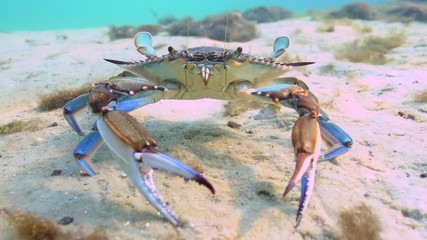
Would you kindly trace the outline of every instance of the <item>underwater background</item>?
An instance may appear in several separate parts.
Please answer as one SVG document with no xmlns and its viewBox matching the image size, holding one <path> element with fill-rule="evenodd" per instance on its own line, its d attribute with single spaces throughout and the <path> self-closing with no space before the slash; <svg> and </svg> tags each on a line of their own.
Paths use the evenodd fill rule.
<svg viewBox="0 0 427 240">
<path fill-rule="evenodd" d="M 190 15 L 194 20 L 199 20 L 209 15 L 222 13 L 228 11 L 236 10 L 243 11 L 260 5 L 267 6 L 277 6 L 286 8 L 291 10 L 297 14 L 303 14 L 309 10 L 320 10 L 330 8 L 339 8 L 346 4 L 355 1 L 349 0 L 297 1 L 264 0 L 231 1 L 226 0 L 202 2 L 197 0 L 177 1 L 168 1 L 164 0 L 156 1 L 143 1 L 137 0 L 115 1 L 108 2 L 102 1 L 68 0 L 60 1 L 52 0 L 28 1 L 0 1 L 0 9 L 3 9 L 0 19 L 0 31 L 30 31 L 62 29 L 75 29 L 99 27 L 103 27 L 111 25 L 140 24 L 154 24 L 161 18 L 171 15 L 177 18 L 183 18 Z M 368 3 L 374 5 L 387 3 L 387 0 L 372 0 L 368 1 L 358 1 Z"/>
<path fill-rule="evenodd" d="M 395 239 L 426 240 L 427 236 L 427 83 L 427 0 L 323 1 L 232 1 L 159 1 L 0 0 L 0 171 L 0 240 L 43 239 L 218 239 L 348 239 Z M 269 70 L 273 62 L 265 64 L 274 49 L 275 38 L 288 36 L 291 43 L 284 54 L 275 59 L 274 64 L 287 68 L 292 63 L 316 63 L 293 68 L 274 82 L 290 79 L 306 84 L 329 119 L 352 137 L 353 143 L 349 151 L 330 161 L 317 162 L 313 194 L 300 225 L 295 229 L 295 219 L 301 198 L 300 183 L 283 199 L 283 193 L 295 169 L 292 129 L 299 116 L 297 112 L 279 105 L 216 100 L 208 98 L 195 100 L 171 100 L 159 95 L 160 101 L 130 112 L 159 144 L 158 150 L 197 170 L 216 188 L 214 195 L 196 183 L 156 170 L 153 175 L 158 191 L 181 223 L 182 227 L 175 227 L 150 205 L 134 186 L 119 164 L 120 160 L 105 143 L 91 156 L 98 175 L 90 177 L 80 168 L 74 153 L 83 146 L 91 147 L 73 129 L 64 117 L 64 104 L 89 92 L 93 83 L 108 82 L 115 76 L 132 76 L 104 58 L 144 65 L 151 60 L 135 49 L 133 38 L 140 31 L 151 32 L 153 41 L 152 46 L 159 56 L 169 56 L 170 46 L 177 50 L 188 50 L 199 46 L 238 49 L 251 56 L 248 67 L 242 71 L 237 64 L 228 64 L 232 74 L 246 80 L 263 68 Z M 97 117 L 84 107 L 74 115 L 85 133 L 93 131 Z M 179 66 L 163 57 L 164 64 L 153 72 L 160 77 L 171 67 L 178 77 L 183 75 Z M 259 87 L 270 86 L 269 79 L 261 78 Z M 322 152 L 331 147 L 322 141 Z M 225 75 L 231 85 L 236 78 Z"/>
</svg>

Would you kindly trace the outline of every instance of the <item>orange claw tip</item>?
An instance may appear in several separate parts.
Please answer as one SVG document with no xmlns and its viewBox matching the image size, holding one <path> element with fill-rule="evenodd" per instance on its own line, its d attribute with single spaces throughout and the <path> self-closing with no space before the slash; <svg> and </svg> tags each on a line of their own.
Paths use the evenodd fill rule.
<svg viewBox="0 0 427 240">
<path fill-rule="evenodd" d="M 283 199 L 294 187 L 295 187 L 296 183 L 297 182 L 291 181 L 290 181 L 287 186 L 282 196 Z"/>
<path fill-rule="evenodd" d="M 273 98 L 273 100 L 276 104 L 277 103 L 281 100 L 278 98 Z"/>
</svg>

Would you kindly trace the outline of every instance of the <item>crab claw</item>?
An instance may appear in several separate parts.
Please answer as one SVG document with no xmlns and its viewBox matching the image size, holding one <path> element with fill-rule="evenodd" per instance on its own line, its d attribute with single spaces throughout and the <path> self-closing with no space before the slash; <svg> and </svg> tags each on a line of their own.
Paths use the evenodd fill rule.
<svg viewBox="0 0 427 240">
<path fill-rule="evenodd" d="M 153 169 L 158 169 L 181 176 L 186 180 L 193 180 L 207 187 L 212 193 L 216 193 L 209 181 L 199 174 L 193 169 L 175 159 L 160 152 L 156 149 L 157 143 L 150 135 L 147 130 L 140 125 L 137 120 L 125 112 L 119 111 L 112 111 L 104 114 L 97 122 L 98 129 L 104 141 L 123 161 L 119 161 L 122 168 L 127 174 L 135 186 L 151 205 L 165 217 L 170 222 L 175 226 L 179 225 L 179 221 L 172 213 L 157 191 L 152 178 Z"/>
<path fill-rule="evenodd" d="M 296 227 L 298 226 L 302 218 L 304 212 L 307 207 L 313 191 L 316 165 L 320 152 L 320 144 L 321 138 L 319 125 L 316 118 L 308 114 L 299 117 L 295 124 L 292 131 L 292 140 L 296 161 L 296 168 L 284 192 L 283 197 L 287 195 L 300 180 L 302 182 L 300 201 L 296 219 Z"/>
</svg>

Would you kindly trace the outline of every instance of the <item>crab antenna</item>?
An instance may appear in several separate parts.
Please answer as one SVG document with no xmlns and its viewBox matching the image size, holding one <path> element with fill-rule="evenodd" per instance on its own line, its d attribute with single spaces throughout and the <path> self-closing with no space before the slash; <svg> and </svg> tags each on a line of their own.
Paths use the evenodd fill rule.
<svg viewBox="0 0 427 240">
<path fill-rule="evenodd" d="M 229 18 L 227 13 L 226 20 L 226 26 L 225 31 L 224 44 L 224 48 L 223 55 L 225 55 L 226 51 L 226 44 L 227 38 L 228 26 Z"/>
<path fill-rule="evenodd" d="M 187 20 L 187 37 L 186 50 L 187 56 L 189 55 L 188 46 L 189 40 L 190 24 L 190 18 L 188 15 Z"/>
</svg>

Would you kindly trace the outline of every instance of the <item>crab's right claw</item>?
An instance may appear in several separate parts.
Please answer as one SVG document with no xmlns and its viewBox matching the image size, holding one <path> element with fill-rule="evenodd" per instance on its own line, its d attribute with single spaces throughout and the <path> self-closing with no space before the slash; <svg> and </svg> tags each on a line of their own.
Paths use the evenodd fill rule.
<svg viewBox="0 0 427 240">
<path fill-rule="evenodd" d="M 175 226 L 179 225 L 179 222 L 169 209 L 156 189 L 152 176 L 153 169 L 158 169 L 181 176 L 186 180 L 193 180 L 207 187 L 212 193 L 216 193 L 209 181 L 199 174 L 193 169 L 173 158 L 161 153 L 156 149 L 157 143 L 150 135 L 145 128 L 140 125 L 137 120 L 125 112 L 119 111 L 112 111 L 104 114 L 104 116 L 97 121 L 97 127 L 105 143 L 123 160 L 118 162 L 135 186 L 144 196 L 150 204 Z"/>
<path fill-rule="evenodd" d="M 137 51 L 147 57 L 157 56 L 157 55 L 152 45 L 153 41 L 152 40 L 152 35 L 148 32 L 140 32 L 136 34 L 134 38 L 134 43 L 137 49 Z"/>
<path fill-rule="evenodd" d="M 67 121 L 71 126 L 80 136 L 84 136 L 84 134 L 75 118 L 75 114 L 82 109 L 87 106 L 87 102 L 88 94 L 84 94 L 72 100 L 64 105 L 63 112 L 64 116 Z"/>
<path fill-rule="evenodd" d="M 301 179 L 301 191 L 299 208 L 298 208 L 295 227 L 298 226 L 302 218 L 304 212 L 308 206 L 309 201 L 313 192 L 316 167 L 317 160 L 320 154 L 320 144 L 321 138 L 319 124 L 316 119 L 317 118 L 307 114 L 299 117 L 294 126 L 292 132 L 292 143 L 293 143 L 296 161 L 296 168 L 284 192 L 283 196 L 284 198 Z"/>
</svg>

